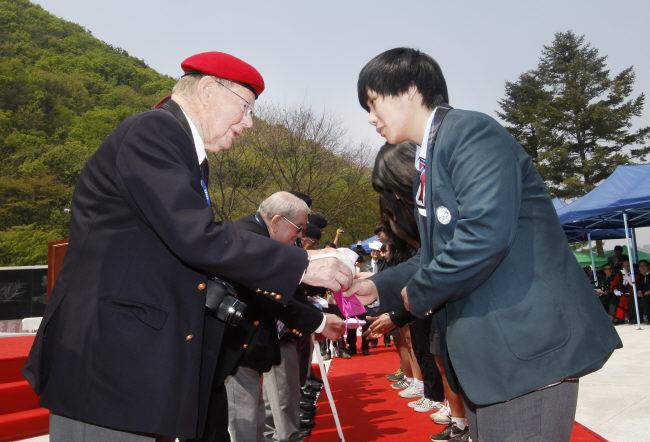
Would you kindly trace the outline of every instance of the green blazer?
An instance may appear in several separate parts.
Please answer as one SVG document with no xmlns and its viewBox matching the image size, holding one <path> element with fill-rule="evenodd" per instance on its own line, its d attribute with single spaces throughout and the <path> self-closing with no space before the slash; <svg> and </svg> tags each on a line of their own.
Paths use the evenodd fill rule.
<svg viewBox="0 0 650 442">
<path fill-rule="evenodd" d="M 374 278 L 383 303 L 394 304 L 398 285 L 406 286 L 412 312 L 419 317 L 434 309 L 437 323 L 445 335 L 447 364 L 454 372 L 467 397 L 478 406 L 509 400 L 565 378 L 584 375 L 601 367 L 621 341 L 570 250 L 545 185 L 529 156 L 504 128 L 489 116 L 475 112 L 451 109 L 440 127 L 435 147 L 429 145 L 426 163 L 425 202 L 428 223 L 420 226 L 422 250 L 412 261 L 380 273 Z"/>
</svg>

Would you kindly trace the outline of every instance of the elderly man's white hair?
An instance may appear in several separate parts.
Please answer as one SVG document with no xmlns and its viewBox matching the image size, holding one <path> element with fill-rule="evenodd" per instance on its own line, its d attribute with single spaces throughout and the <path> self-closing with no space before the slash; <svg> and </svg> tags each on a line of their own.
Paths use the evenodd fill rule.
<svg viewBox="0 0 650 442">
<path fill-rule="evenodd" d="M 288 192 L 282 191 L 273 194 L 264 200 L 259 206 L 258 211 L 265 218 L 270 219 L 276 215 L 284 216 L 289 219 L 294 219 L 300 211 L 309 214 L 310 210 L 305 201 Z"/>
<path fill-rule="evenodd" d="M 181 77 L 173 87 L 172 90 L 172 94 L 187 97 L 191 97 L 195 90 L 197 84 L 204 75 L 188 75 Z M 215 76 L 211 76 L 216 79 L 223 85 L 227 87 L 234 85 L 232 81 L 224 79 Z"/>
</svg>

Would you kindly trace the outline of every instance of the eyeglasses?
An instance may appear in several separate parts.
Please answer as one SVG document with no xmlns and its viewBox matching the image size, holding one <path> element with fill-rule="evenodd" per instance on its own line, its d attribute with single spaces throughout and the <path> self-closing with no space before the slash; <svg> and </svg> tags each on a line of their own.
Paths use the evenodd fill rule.
<svg viewBox="0 0 650 442">
<path fill-rule="evenodd" d="M 239 94 L 229 87 L 217 79 L 215 77 L 215 81 L 222 86 L 234 94 L 246 103 L 244 106 L 244 112 L 246 117 L 250 117 L 252 120 L 252 118 L 254 111 L 254 102 L 252 103 L 247 100 Z"/>
<path fill-rule="evenodd" d="M 303 231 L 303 227 L 297 225 L 288 219 L 284 216 L 282 216 L 282 218 L 294 227 L 297 231 L 299 233 Z"/>
</svg>

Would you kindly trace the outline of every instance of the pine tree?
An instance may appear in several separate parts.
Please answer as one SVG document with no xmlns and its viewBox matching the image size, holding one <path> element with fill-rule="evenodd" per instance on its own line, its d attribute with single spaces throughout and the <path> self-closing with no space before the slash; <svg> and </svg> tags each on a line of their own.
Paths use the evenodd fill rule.
<svg viewBox="0 0 650 442">
<path fill-rule="evenodd" d="M 521 75 L 517 82 L 506 82 L 506 97 L 500 101 L 498 115 L 506 121 L 508 129 L 530 154 L 552 193 L 560 198 L 575 198 L 583 195 L 612 173 L 616 166 L 638 160 L 644 161 L 650 147 L 644 144 L 650 132 L 650 126 L 631 131 L 632 118 L 641 116 L 645 99 L 644 94 L 631 98 L 635 75 L 631 66 L 612 77 L 606 65 L 606 59 L 582 37 L 568 31 L 555 34 L 552 44 L 544 47 L 537 68 Z"/>
</svg>

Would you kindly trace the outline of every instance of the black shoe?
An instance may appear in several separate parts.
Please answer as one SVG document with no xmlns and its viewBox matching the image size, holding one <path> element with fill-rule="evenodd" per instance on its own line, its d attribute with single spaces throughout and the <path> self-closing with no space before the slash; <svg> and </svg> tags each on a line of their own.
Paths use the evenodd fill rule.
<svg viewBox="0 0 650 442">
<path fill-rule="evenodd" d="M 313 402 L 305 401 L 301 401 L 300 404 L 300 409 L 303 411 L 315 411 L 316 409 L 316 407 L 314 403 Z"/>
<path fill-rule="evenodd" d="M 307 437 L 311 435 L 311 429 L 304 429 L 299 432 L 300 437 L 303 438 Z"/>
<path fill-rule="evenodd" d="M 320 391 L 323 387 L 323 383 L 312 380 L 308 380 L 306 383 L 306 387 L 305 388 L 312 391 Z"/>
<path fill-rule="evenodd" d="M 469 439 L 469 428 L 467 425 L 464 430 L 460 430 L 454 422 L 448 424 L 442 432 L 432 435 L 430 438 L 432 442 L 441 442 L 445 441 L 462 442 L 467 442 Z"/>
<path fill-rule="evenodd" d="M 308 400 L 314 403 L 318 395 L 318 393 L 314 391 L 304 390 L 302 392 L 302 398 Z"/>
<path fill-rule="evenodd" d="M 313 419 L 316 413 L 316 410 L 312 410 L 314 411 L 301 411 L 300 415 L 300 419 Z"/>
<path fill-rule="evenodd" d="M 370 354 L 369 349 L 362 349 L 362 354 L 367 356 L 368 355 Z"/>
<path fill-rule="evenodd" d="M 310 429 L 314 427 L 315 426 L 315 422 L 311 419 L 300 419 L 299 423 L 301 429 Z"/>
</svg>

